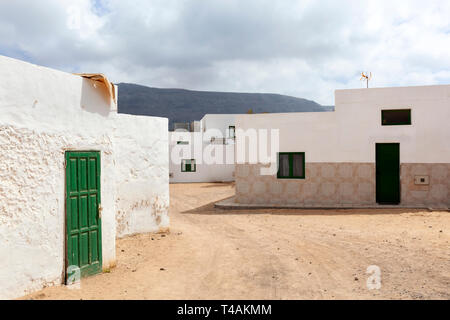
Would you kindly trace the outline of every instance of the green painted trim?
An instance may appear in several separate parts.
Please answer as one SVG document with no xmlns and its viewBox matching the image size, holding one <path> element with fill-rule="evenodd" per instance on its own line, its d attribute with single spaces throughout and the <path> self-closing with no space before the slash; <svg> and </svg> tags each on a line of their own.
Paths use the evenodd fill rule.
<svg viewBox="0 0 450 320">
<path fill-rule="evenodd" d="M 408 125 L 412 125 L 411 114 L 411 109 L 392 109 L 388 110 L 382 110 L 381 115 L 381 122 L 382 126 L 391 126 Z M 404 112 L 407 111 L 409 112 L 408 117 L 408 118 L 405 122 L 391 123 L 385 123 L 385 114 L 389 112 Z"/>
<path fill-rule="evenodd" d="M 177 141 L 177 145 L 189 145 L 189 142 L 187 141 Z"/>
<path fill-rule="evenodd" d="M 400 152 L 400 143 L 375 143 L 375 153 L 376 187 L 376 203 L 383 205 L 399 205 L 401 202 L 401 192 L 400 169 L 401 165 Z M 386 168 L 386 159 L 392 158 L 392 150 L 395 150 L 395 157 L 396 159 L 395 164 Z M 386 194 L 387 190 L 391 190 L 391 194 Z M 388 171 L 389 175 L 385 175 Z"/>
<path fill-rule="evenodd" d="M 279 154 L 278 152 L 277 165 L 278 166 L 277 177 L 278 179 L 291 180 L 305 180 L 306 178 L 305 164 L 306 160 L 305 152 L 280 152 Z M 280 155 L 288 155 L 289 157 L 289 177 L 280 176 L 279 164 L 280 162 Z M 293 171 L 293 156 L 296 155 L 302 155 L 303 160 L 302 164 L 303 170 L 303 176 L 294 176 Z"/>
<path fill-rule="evenodd" d="M 181 172 L 185 172 L 192 173 L 196 172 L 196 160 L 194 159 L 182 159 L 181 164 Z M 183 170 L 183 161 L 191 161 L 191 163 L 189 164 L 185 163 L 186 170 Z"/>
</svg>

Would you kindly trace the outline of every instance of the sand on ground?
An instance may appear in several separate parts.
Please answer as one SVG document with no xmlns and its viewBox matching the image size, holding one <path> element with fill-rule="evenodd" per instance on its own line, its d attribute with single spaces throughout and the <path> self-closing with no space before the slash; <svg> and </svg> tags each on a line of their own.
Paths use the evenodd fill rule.
<svg viewBox="0 0 450 320">
<path fill-rule="evenodd" d="M 23 298 L 28 299 L 450 299 L 450 213 L 407 210 L 260 210 L 229 211 L 214 208 L 214 202 L 234 195 L 234 184 L 222 184 L 203 183 L 199 184 L 170 184 L 171 200 L 170 210 L 171 226 L 169 234 L 144 234 L 117 240 L 117 267 L 106 273 L 83 279 L 79 290 L 61 286 L 47 288 Z M 366 273 L 368 266 L 377 266 L 381 272 L 381 289 L 368 290 L 367 280 L 372 275 Z"/>
</svg>

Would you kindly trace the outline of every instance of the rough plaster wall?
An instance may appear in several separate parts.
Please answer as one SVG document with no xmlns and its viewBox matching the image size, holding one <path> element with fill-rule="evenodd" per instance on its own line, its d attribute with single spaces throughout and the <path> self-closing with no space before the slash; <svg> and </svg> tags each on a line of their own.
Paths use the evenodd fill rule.
<svg viewBox="0 0 450 320">
<path fill-rule="evenodd" d="M 159 231 L 169 227 L 168 209 L 169 205 L 169 171 L 168 140 L 168 120 L 163 118 L 129 116 L 119 114 L 115 120 L 114 142 L 115 160 L 118 165 L 116 172 L 116 202 L 117 236 L 121 237 L 132 234 L 138 233 Z"/>
<path fill-rule="evenodd" d="M 154 201 L 154 197 L 162 195 L 168 198 L 168 164 L 167 119 L 154 118 L 134 121 L 135 117 L 117 115 L 104 87 L 77 76 L 0 56 L 0 144 L 0 266 L 0 299 L 15 298 L 49 285 L 62 283 L 64 273 L 65 217 L 65 184 L 64 151 L 69 150 L 95 150 L 101 153 L 102 244 L 103 268 L 108 268 L 115 265 L 116 211 L 117 206 L 122 210 L 129 210 L 121 199 L 143 207 L 148 204 L 152 207 L 151 216 L 160 221 L 159 226 L 168 226 L 167 210 L 168 201 Z M 142 221 L 137 219 L 131 223 L 131 232 L 139 232 L 138 226 Z M 155 165 L 143 166 L 140 160 L 147 162 L 154 160 Z M 152 229 L 147 227 L 156 225 L 150 218 L 151 223 L 143 224 L 146 230 Z M 140 128 L 149 128 L 143 136 Z M 148 178 L 154 178 L 150 184 L 144 181 Z M 162 209 L 157 206 L 162 203 Z"/>
<path fill-rule="evenodd" d="M 96 138 L 37 132 L 26 128 L 19 128 L 14 126 L 0 125 L 0 143 L 2 150 L 0 157 L 0 253 L 0 298 L 13 298 L 41 288 L 48 285 L 57 284 L 63 282 L 65 230 L 65 200 L 64 196 L 65 182 L 64 153 L 66 149 L 77 149 L 86 146 L 102 151 L 102 204 L 106 210 L 102 220 L 103 262 L 104 268 L 115 264 L 115 235 L 114 204 L 112 195 L 113 185 L 105 178 L 113 174 L 112 141 L 104 135 Z"/>
</svg>

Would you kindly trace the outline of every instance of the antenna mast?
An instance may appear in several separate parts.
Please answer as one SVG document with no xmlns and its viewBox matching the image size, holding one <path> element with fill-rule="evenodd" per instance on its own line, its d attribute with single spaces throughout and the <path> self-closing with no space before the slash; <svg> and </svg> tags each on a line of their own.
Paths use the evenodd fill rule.
<svg viewBox="0 0 450 320">
<path fill-rule="evenodd" d="M 372 78 L 372 73 L 370 72 L 371 73 L 366 72 L 362 72 L 361 74 L 361 78 L 360 80 L 362 81 L 366 81 L 367 87 L 368 89 L 369 87 L 369 82 Z"/>
</svg>

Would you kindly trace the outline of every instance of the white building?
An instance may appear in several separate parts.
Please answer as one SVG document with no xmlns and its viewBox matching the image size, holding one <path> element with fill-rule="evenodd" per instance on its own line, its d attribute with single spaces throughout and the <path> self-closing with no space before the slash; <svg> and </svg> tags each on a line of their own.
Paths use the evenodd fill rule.
<svg viewBox="0 0 450 320">
<path fill-rule="evenodd" d="M 235 159 L 234 160 L 235 136 L 235 114 L 207 114 L 199 121 L 194 121 L 195 132 L 177 131 L 169 133 L 170 153 L 170 183 L 201 182 L 225 182 L 234 181 Z"/>
<path fill-rule="evenodd" d="M 236 117 L 237 138 L 236 193 L 235 201 L 240 204 L 269 205 L 292 205 L 302 207 L 340 207 L 373 206 L 384 204 L 419 207 L 430 207 L 445 208 L 450 206 L 450 85 L 344 90 L 335 91 L 335 112 L 240 115 Z M 244 145 L 244 139 L 248 139 L 247 130 L 279 130 L 279 149 L 272 159 L 275 171 L 268 175 L 261 174 L 261 168 L 267 167 L 266 161 L 250 161 L 250 144 Z M 269 142 L 263 142 L 262 148 L 269 149 Z"/>
<path fill-rule="evenodd" d="M 156 231 L 167 228 L 169 223 L 168 212 L 169 199 L 168 178 L 168 119 L 117 114 L 116 91 L 108 81 L 97 81 L 0 56 L 0 147 L 0 285 L 0 298 L 15 298 L 50 285 L 61 284 L 65 279 L 78 276 L 76 267 L 80 267 L 82 277 L 113 267 L 116 263 L 115 248 L 115 238 L 135 233 Z"/>
</svg>

